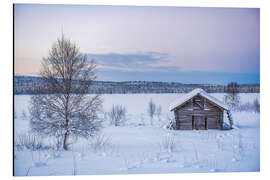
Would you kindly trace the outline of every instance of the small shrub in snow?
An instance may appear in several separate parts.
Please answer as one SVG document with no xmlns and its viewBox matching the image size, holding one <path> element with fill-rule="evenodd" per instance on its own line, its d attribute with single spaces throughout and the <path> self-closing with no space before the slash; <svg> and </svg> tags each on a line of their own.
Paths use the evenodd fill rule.
<svg viewBox="0 0 270 180">
<path fill-rule="evenodd" d="M 216 159 L 212 159 L 214 160 L 210 161 L 210 167 L 213 167 L 208 171 L 213 172 L 217 172 L 217 160 Z"/>
<path fill-rule="evenodd" d="M 215 138 L 216 142 L 218 151 L 221 151 L 222 150 L 223 140 L 224 138 L 224 134 L 219 133 L 217 134 L 216 135 L 216 140 Z"/>
<path fill-rule="evenodd" d="M 47 166 L 47 163 L 51 157 L 49 152 L 48 154 L 48 151 L 29 151 L 31 152 L 32 166 L 33 167 L 38 167 Z"/>
<path fill-rule="evenodd" d="M 62 149 L 63 145 L 63 137 L 59 136 L 58 136 L 56 137 L 55 138 L 53 144 L 54 149 L 58 151 Z"/>
<path fill-rule="evenodd" d="M 194 143 L 192 143 L 194 151 L 194 157 L 193 166 L 196 168 L 200 167 L 199 166 L 199 157 L 197 147 Z"/>
<path fill-rule="evenodd" d="M 127 119 L 126 116 L 126 108 L 121 105 L 113 105 L 111 111 L 110 113 L 109 111 L 109 116 L 111 124 L 116 125 L 114 126 L 119 126 L 124 125 Z"/>
<path fill-rule="evenodd" d="M 210 135 L 209 131 L 199 131 L 199 135 L 198 139 L 199 137 L 201 141 L 208 142 L 210 137 Z"/>
<path fill-rule="evenodd" d="M 245 153 L 244 151 L 245 147 L 244 149 L 243 138 L 241 133 L 239 130 L 238 135 L 237 133 L 234 137 L 233 144 L 233 155 L 234 159 L 233 157 L 234 161 L 236 161 L 240 160 L 244 157 Z"/>
<path fill-rule="evenodd" d="M 162 108 L 160 104 L 156 109 L 156 114 L 157 116 L 159 121 L 161 121 L 160 117 L 162 112 Z"/>
<path fill-rule="evenodd" d="M 153 118 L 156 111 L 156 104 L 151 100 L 153 99 L 151 99 L 148 106 L 148 111 L 147 109 L 148 114 L 150 117 L 150 122 L 152 126 L 153 124 Z"/>
<path fill-rule="evenodd" d="M 28 167 L 27 169 L 26 167 L 26 172 L 25 176 L 29 176 L 30 172 L 29 174 L 31 168 L 33 167 Z"/>
<path fill-rule="evenodd" d="M 51 149 L 50 152 L 51 153 L 47 156 L 54 159 L 62 157 L 61 156 L 61 152 L 60 151 L 55 149 Z"/>
<path fill-rule="evenodd" d="M 106 122 L 108 119 L 108 112 L 104 112 L 103 115 L 103 120 Z"/>
<path fill-rule="evenodd" d="M 125 157 L 123 157 L 124 166 L 126 166 L 124 168 L 120 168 L 120 170 L 126 170 L 131 169 L 129 160 Z"/>
<path fill-rule="evenodd" d="M 137 125 L 142 126 L 146 125 L 145 124 L 145 122 L 144 119 L 145 121 L 144 115 L 145 114 L 141 113 L 140 118 L 140 123 Z"/>
<path fill-rule="evenodd" d="M 243 111 L 254 112 L 260 113 L 260 103 L 258 99 L 255 99 L 252 103 L 248 102 L 240 105 L 233 110 L 239 111 Z"/>
<path fill-rule="evenodd" d="M 255 112 L 260 113 L 260 103 L 258 99 L 256 98 L 253 103 L 253 104 L 255 111 Z"/>
<path fill-rule="evenodd" d="M 98 135 L 94 137 L 91 140 L 90 145 L 92 149 L 96 152 L 100 150 L 104 150 L 106 147 L 107 146 L 109 145 L 111 140 L 110 137 L 108 137 L 104 135 Z"/>
<path fill-rule="evenodd" d="M 21 118 L 25 120 L 26 118 L 27 120 L 27 114 L 25 110 L 23 110 L 21 116 Z"/>
<path fill-rule="evenodd" d="M 169 134 L 165 136 L 162 141 L 160 145 L 162 149 L 168 152 L 173 152 L 176 148 L 175 139 L 174 141 L 174 136 L 170 134 Z"/>
<path fill-rule="evenodd" d="M 240 111 L 254 111 L 253 106 L 251 103 L 247 102 L 247 103 L 242 104 L 238 106 L 235 110 Z"/>
<path fill-rule="evenodd" d="M 77 175 L 77 167 L 76 156 L 72 150 L 72 154 L 73 164 L 72 175 L 75 175 L 73 176 Z"/>
</svg>

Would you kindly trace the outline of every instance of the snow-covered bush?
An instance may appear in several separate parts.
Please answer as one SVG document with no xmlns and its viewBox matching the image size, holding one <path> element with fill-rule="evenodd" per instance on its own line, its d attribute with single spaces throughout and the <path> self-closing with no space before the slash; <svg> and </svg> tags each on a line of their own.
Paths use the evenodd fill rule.
<svg viewBox="0 0 270 180">
<path fill-rule="evenodd" d="M 114 126 L 119 126 L 124 125 L 127 120 L 126 115 L 126 108 L 121 105 L 113 105 L 111 111 L 109 112 L 109 116 L 111 124 L 116 125 Z"/>
</svg>

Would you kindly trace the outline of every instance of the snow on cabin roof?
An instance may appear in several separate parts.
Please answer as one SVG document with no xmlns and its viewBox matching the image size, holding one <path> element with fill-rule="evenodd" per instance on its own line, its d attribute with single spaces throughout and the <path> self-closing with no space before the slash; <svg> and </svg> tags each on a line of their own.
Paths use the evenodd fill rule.
<svg viewBox="0 0 270 180">
<path fill-rule="evenodd" d="M 229 110 L 229 107 L 225 104 L 219 100 L 214 97 L 210 95 L 202 89 L 201 88 L 197 88 L 188 93 L 184 95 L 172 103 L 170 104 L 169 109 L 171 111 L 177 107 L 183 104 L 192 98 L 198 95 L 200 95 L 205 98 L 209 100 L 219 106 L 225 109 L 225 110 Z"/>
</svg>

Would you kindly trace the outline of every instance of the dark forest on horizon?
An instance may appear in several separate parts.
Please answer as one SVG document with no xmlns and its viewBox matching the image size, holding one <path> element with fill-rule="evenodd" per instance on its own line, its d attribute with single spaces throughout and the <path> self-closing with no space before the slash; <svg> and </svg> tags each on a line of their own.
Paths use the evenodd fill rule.
<svg viewBox="0 0 270 180">
<path fill-rule="evenodd" d="M 226 85 L 210 84 L 186 84 L 175 82 L 165 82 L 143 81 L 125 81 L 121 82 L 105 81 L 93 81 L 91 89 L 90 88 L 89 94 L 121 94 L 144 93 L 186 93 L 196 88 L 201 88 L 210 93 L 222 93 L 226 92 Z M 48 92 L 48 90 L 44 89 L 42 85 L 42 77 L 26 76 L 22 76 L 14 75 L 14 94 L 37 94 L 37 92 L 44 93 L 44 94 L 51 93 L 55 92 Z M 260 93 L 260 84 L 239 84 L 239 93 Z M 77 91 L 73 93 L 78 93 Z"/>
</svg>

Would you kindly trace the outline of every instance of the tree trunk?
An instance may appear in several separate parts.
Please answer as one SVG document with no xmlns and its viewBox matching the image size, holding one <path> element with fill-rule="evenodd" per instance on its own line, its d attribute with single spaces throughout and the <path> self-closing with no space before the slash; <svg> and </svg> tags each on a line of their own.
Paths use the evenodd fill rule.
<svg viewBox="0 0 270 180">
<path fill-rule="evenodd" d="M 63 146 L 64 150 L 68 150 L 67 140 L 68 138 L 68 128 L 69 124 L 68 113 L 69 96 L 69 92 L 67 92 L 68 95 L 66 99 L 65 110 L 65 117 L 66 129 L 67 127 L 64 137 L 64 141 Z"/>
<path fill-rule="evenodd" d="M 63 145 L 64 150 L 68 150 L 67 140 L 68 138 L 68 132 L 66 132 L 64 136 L 64 140 Z"/>
</svg>

